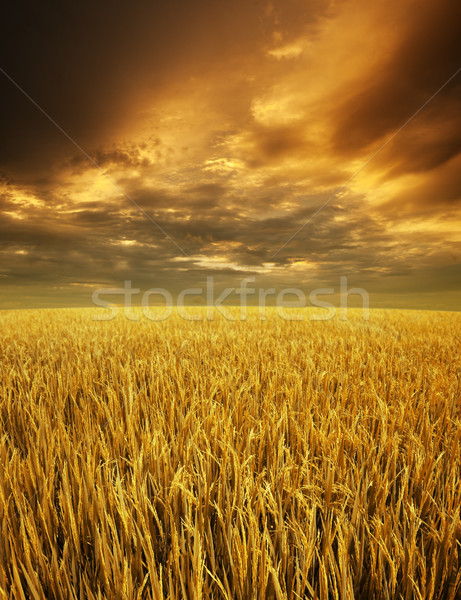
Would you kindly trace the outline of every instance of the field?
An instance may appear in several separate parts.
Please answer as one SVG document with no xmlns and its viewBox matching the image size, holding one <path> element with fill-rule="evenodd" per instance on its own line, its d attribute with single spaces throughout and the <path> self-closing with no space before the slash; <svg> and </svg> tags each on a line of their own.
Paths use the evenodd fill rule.
<svg viewBox="0 0 461 600">
<path fill-rule="evenodd" d="M 369 322 L 350 310 L 348 321 L 283 321 L 271 309 L 265 322 L 252 309 L 246 321 L 184 321 L 176 315 L 164 322 L 118 318 L 109 322 L 93 321 L 93 309 L 0 312 L 0 597 L 9 598 L 276 599 L 461 598 L 461 313 L 447 313 L 373 310 Z"/>
</svg>

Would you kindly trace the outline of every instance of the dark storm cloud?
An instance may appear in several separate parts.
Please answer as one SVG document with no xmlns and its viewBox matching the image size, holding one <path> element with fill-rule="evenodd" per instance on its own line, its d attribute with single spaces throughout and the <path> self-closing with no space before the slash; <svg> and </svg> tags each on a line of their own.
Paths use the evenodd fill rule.
<svg viewBox="0 0 461 600">
<path fill-rule="evenodd" d="M 290 0 L 270 10 L 269 3 L 240 1 L 229 3 L 204 0 L 194 3 L 180 0 L 173 2 L 152 2 L 137 0 L 129 3 L 119 0 L 74 3 L 50 2 L 35 3 L 20 0 L 13 2 L 3 2 L 0 7 L 0 45 L 1 67 L 31 95 L 67 132 L 90 150 L 130 120 L 134 105 L 142 106 L 145 99 L 161 95 L 165 87 L 191 76 L 223 68 L 234 61 L 236 53 L 252 58 L 271 40 L 276 26 L 282 36 L 315 20 L 325 8 L 324 2 L 305 3 L 300 0 Z M 0 75 L 1 120 L 2 142 L 0 149 L 0 165 L 11 173 L 26 168 L 30 171 L 48 168 L 61 152 L 72 153 L 69 143 L 4 76 Z"/>
<path fill-rule="evenodd" d="M 438 2 L 426 2 L 408 5 L 410 9 L 404 17 L 402 39 L 384 66 L 376 70 L 368 81 L 362 81 L 359 89 L 344 101 L 339 101 L 334 110 L 334 120 L 337 124 L 333 140 L 334 150 L 346 156 L 352 156 L 383 140 L 405 122 L 461 66 L 461 4 L 456 0 L 442 0 Z M 427 109 L 417 117 L 417 124 L 429 131 L 428 140 L 418 139 L 418 127 L 410 125 L 385 154 L 385 161 L 399 161 L 401 170 L 414 170 L 431 168 L 449 159 L 461 151 L 460 109 L 461 105 L 461 76 L 453 79 Z M 437 130 L 438 136 L 430 135 L 431 125 Z M 455 115 L 459 127 L 453 126 L 452 119 Z M 408 135 L 411 141 L 404 142 Z M 383 165 L 378 159 L 375 164 Z"/>
<path fill-rule="evenodd" d="M 147 261 L 156 261 L 156 270 L 164 263 L 175 269 L 179 264 L 174 262 L 176 255 L 175 249 L 164 239 L 160 239 L 153 233 L 151 224 L 134 210 L 128 215 L 116 209 L 89 208 L 58 215 L 49 209 L 45 218 L 41 208 L 41 219 L 20 219 L 6 215 L 0 224 L 0 246 L 3 250 L 26 251 L 29 258 L 20 256 L 19 260 L 29 261 L 41 257 L 54 263 L 62 263 L 59 273 L 67 273 L 67 277 L 88 276 L 88 265 L 98 261 L 116 264 L 122 257 L 130 262 L 133 271 L 138 272 Z M 192 256 L 210 253 L 210 244 L 217 243 L 231 244 L 227 254 L 229 260 L 240 264 L 258 266 L 269 258 L 274 246 L 309 213 L 306 208 L 279 218 L 245 218 L 237 216 L 225 208 L 218 208 L 213 215 L 194 214 L 194 219 L 186 219 L 182 213 L 172 217 L 160 207 L 149 212 L 163 228 L 176 239 L 184 240 L 184 245 Z M 276 259 L 279 265 L 288 264 L 297 256 L 327 262 L 348 260 L 361 262 L 359 246 L 372 238 L 375 244 L 386 242 L 386 236 L 372 219 L 357 212 L 356 216 L 348 222 L 338 223 L 334 219 L 342 211 L 331 205 L 324 213 L 321 220 L 307 228 L 299 237 L 291 253 L 282 254 Z M 125 240 L 136 240 L 135 245 L 128 247 L 122 246 Z"/>
<path fill-rule="evenodd" d="M 280 219 L 239 219 L 237 227 L 234 219 L 223 210 L 217 220 L 195 218 L 192 223 L 178 218 L 163 219 L 161 210 L 154 215 L 175 239 L 185 239 L 191 258 L 178 261 L 173 248 L 166 240 L 155 239 L 147 221 L 135 213 L 123 217 L 115 212 L 85 210 L 59 217 L 59 227 L 50 217 L 39 224 L 10 217 L 2 221 L 0 228 L 0 258 L 3 266 L 0 272 L 5 289 L 25 289 L 26 296 L 39 285 L 46 286 L 51 296 L 77 294 L 83 304 L 91 304 L 91 291 L 100 286 L 121 287 L 125 279 L 142 288 L 165 287 L 174 295 L 186 287 L 201 285 L 211 273 L 224 284 L 237 286 L 242 277 L 255 276 L 260 286 L 287 285 L 311 288 L 338 284 L 340 276 L 347 275 L 352 285 L 362 285 L 366 280 L 371 289 L 384 291 L 386 287 L 383 277 L 390 281 L 389 290 L 396 280 L 408 286 L 408 277 L 417 284 L 422 281 L 421 272 L 434 275 L 431 286 L 441 285 L 443 289 L 456 289 L 458 270 L 454 267 L 438 274 L 436 265 L 445 257 L 437 258 L 437 252 L 443 252 L 438 235 L 426 236 L 408 235 L 398 241 L 383 229 L 379 219 L 362 211 L 360 199 L 356 199 L 346 221 L 336 220 L 344 214 L 344 210 L 334 205 L 325 210 L 320 221 L 307 227 L 295 241 L 291 252 L 281 253 L 276 260 L 280 275 L 260 274 L 259 267 L 269 259 L 272 244 L 297 225 L 302 214 L 292 214 Z M 212 271 L 201 264 L 200 256 L 208 257 L 212 242 L 230 244 L 225 260 L 235 264 L 234 268 L 223 266 Z M 319 269 L 306 273 L 290 272 L 290 267 L 298 261 L 306 261 Z M 8 306 L 9 297 L 7 293 L 2 300 L 2 306 Z M 136 239 L 133 245 L 122 244 Z"/>
<path fill-rule="evenodd" d="M 414 218 L 423 218 L 436 215 L 440 219 L 458 217 L 461 212 L 461 156 L 456 156 L 455 158 L 423 176 L 408 189 L 404 189 L 381 205 L 380 210 L 390 220 L 406 218 L 410 215 Z"/>
</svg>

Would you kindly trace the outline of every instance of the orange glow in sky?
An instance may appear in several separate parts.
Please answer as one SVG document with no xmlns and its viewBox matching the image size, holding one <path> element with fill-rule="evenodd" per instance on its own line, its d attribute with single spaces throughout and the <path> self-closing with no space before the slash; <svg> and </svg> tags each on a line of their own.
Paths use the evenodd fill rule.
<svg viewBox="0 0 461 600">
<path fill-rule="evenodd" d="M 5 6 L 0 9 L 2 69 L 91 157 L 93 163 L 0 72 L 2 143 L 0 151 L 0 307 L 89 304 L 88 282 L 119 287 L 125 278 L 142 287 L 163 286 L 174 292 L 216 273 L 229 285 L 250 273 L 267 283 L 312 287 L 329 286 L 346 274 L 352 283 L 368 289 L 375 305 L 460 309 L 461 290 L 461 72 L 450 79 L 461 66 L 461 6 L 456 0 L 390 1 L 343 0 L 237 2 L 98 4 L 94 7 L 65 6 L 61 12 Z"/>
</svg>

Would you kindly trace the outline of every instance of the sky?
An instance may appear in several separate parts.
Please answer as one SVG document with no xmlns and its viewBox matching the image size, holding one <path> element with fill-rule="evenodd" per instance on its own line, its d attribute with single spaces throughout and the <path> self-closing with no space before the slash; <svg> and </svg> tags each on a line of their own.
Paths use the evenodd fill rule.
<svg viewBox="0 0 461 600">
<path fill-rule="evenodd" d="M 243 278 L 252 278 L 258 288 L 339 288 L 340 277 L 370 292 L 370 306 L 457 310 L 461 309 L 461 71 L 461 13 L 460 0 L 241 0 L 56 2 L 7 1 L 0 3 L 0 308 L 45 307 L 91 305 L 93 289 L 122 287 L 127 279 L 140 289 L 165 288 L 174 296 L 187 287 L 200 287 L 212 276 L 217 289 L 239 285 Z"/>
</svg>

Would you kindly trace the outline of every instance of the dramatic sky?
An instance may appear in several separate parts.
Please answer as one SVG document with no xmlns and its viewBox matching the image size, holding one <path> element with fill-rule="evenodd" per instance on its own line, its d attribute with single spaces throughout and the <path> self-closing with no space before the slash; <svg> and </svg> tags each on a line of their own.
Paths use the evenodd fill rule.
<svg viewBox="0 0 461 600">
<path fill-rule="evenodd" d="M 0 9 L 0 307 L 90 305 L 93 288 L 122 286 L 127 279 L 140 288 L 163 287 L 175 294 L 184 287 L 200 287 L 211 274 L 217 287 L 238 286 L 243 277 L 255 277 L 258 287 L 338 288 L 340 276 L 369 291 L 372 306 L 461 309 L 461 71 L 398 133 L 400 129 L 461 66 L 461 2 L 457 0 L 152 0 L 77 2 L 3 0 Z"/>
</svg>

